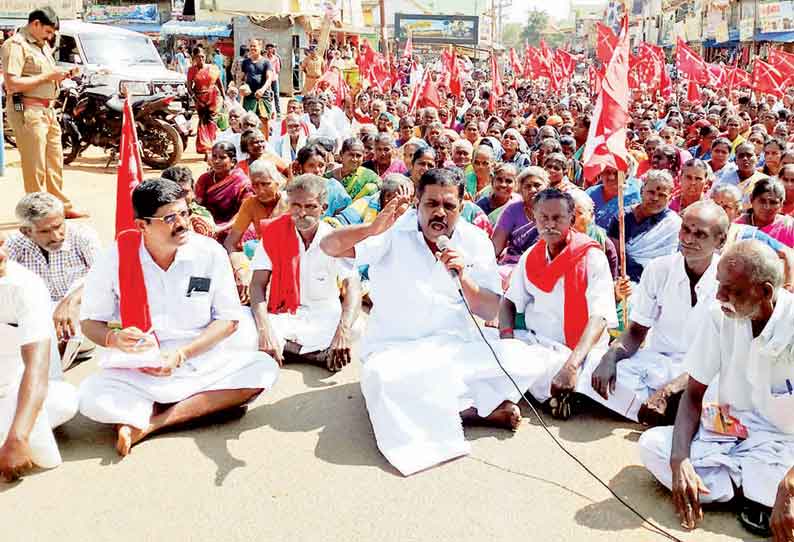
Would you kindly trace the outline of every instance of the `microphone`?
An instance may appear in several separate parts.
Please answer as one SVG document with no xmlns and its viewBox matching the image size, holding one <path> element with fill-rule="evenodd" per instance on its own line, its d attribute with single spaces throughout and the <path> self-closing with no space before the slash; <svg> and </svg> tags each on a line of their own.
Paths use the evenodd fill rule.
<svg viewBox="0 0 794 542">
<path fill-rule="evenodd" d="M 447 250 L 450 246 L 449 245 L 450 241 L 449 237 L 445 235 L 442 235 L 437 238 L 436 244 L 439 250 L 443 252 Z M 448 271 L 453 278 L 457 281 L 459 281 L 459 274 L 457 270 L 452 269 Z"/>
</svg>

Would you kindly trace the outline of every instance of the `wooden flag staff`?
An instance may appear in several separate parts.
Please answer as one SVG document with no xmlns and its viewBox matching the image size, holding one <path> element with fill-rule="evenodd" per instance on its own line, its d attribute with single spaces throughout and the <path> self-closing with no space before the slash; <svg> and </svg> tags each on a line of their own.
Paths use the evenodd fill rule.
<svg viewBox="0 0 794 542">
<path fill-rule="evenodd" d="M 624 189 L 625 179 L 625 172 L 618 170 L 618 222 L 619 246 L 620 278 L 622 279 L 627 276 L 626 250 L 625 229 Z M 623 326 L 624 330 L 628 329 L 628 301 L 626 297 L 621 298 Z"/>
</svg>

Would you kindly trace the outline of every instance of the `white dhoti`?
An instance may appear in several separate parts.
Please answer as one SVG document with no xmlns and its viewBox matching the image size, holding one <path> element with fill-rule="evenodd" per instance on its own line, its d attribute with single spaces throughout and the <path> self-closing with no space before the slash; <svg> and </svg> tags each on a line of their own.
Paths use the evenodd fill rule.
<svg viewBox="0 0 794 542">
<path fill-rule="evenodd" d="M 773 506 L 780 481 L 794 464 L 794 436 L 779 432 L 761 417 L 751 413 L 739 413 L 738 417 L 748 428 L 749 438 L 743 441 L 714 442 L 700 429 L 693 440 L 690 453 L 690 461 L 710 492 L 699 496 L 702 503 L 726 502 L 734 498 L 734 487 L 741 487 L 745 498 L 769 507 Z M 670 463 L 673 433 L 673 426 L 648 429 L 641 437 L 639 443 L 642 464 L 666 487 L 671 490 L 672 474 Z"/>
<path fill-rule="evenodd" d="M 275 339 L 282 350 L 286 341 L 290 341 L 301 345 L 300 353 L 306 353 L 324 350 L 329 347 L 337 329 L 341 315 L 341 307 L 337 299 L 335 303 L 325 307 L 321 305 L 312 307 L 299 306 L 295 314 L 285 313 L 268 315 L 268 319 L 272 328 L 276 335 Z"/>
<path fill-rule="evenodd" d="M 592 373 L 600 362 L 600 356 L 592 366 L 588 366 L 589 372 L 586 378 L 581 378 L 579 391 L 596 401 L 631 420 L 637 422 L 637 417 L 640 407 L 651 396 L 665 385 L 685 372 L 682 365 L 683 358 L 679 356 L 669 356 L 648 350 L 640 350 L 633 357 L 617 362 L 617 371 L 615 392 L 610 394 L 607 401 L 593 389 L 591 383 Z"/>
<path fill-rule="evenodd" d="M 518 402 L 520 394 L 498 366 L 486 344 L 481 341 L 467 341 L 457 336 L 433 336 L 427 338 L 381 346 L 362 364 L 361 385 L 379 449 L 391 464 L 406 476 L 468 453 L 470 449 L 464 438 L 460 412 L 474 406 L 479 416 L 487 417 L 505 400 Z M 544 365 L 536 362 L 543 353 L 516 340 L 490 340 L 491 344 L 504 366 L 524 391 L 543 373 Z"/>
<path fill-rule="evenodd" d="M 80 386 L 80 411 L 84 416 L 101 423 L 130 425 L 143 430 L 149 425 L 154 403 L 165 404 L 177 403 L 197 394 L 210 391 L 240 389 L 271 389 L 278 376 L 278 365 L 271 357 L 257 350 L 255 329 L 250 317 L 241 319 L 238 331 L 208 352 L 190 359 L 169 377 L 150 376 L 134 369 L 103 369 L 84 380 Z M 173 351 L 191 341 L 165 341 L 160 345 L 163 352 Z"/>
</svg>

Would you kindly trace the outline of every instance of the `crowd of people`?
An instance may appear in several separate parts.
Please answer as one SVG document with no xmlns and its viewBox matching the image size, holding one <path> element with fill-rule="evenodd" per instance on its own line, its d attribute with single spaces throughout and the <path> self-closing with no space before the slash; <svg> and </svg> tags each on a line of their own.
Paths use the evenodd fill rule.
<svg viewBox="0 0 794 542">
<path fill-rule="evenodd" d="M 258 87 L 241 102 L 203 74 L 204 51 L 195 48 L 192 93 L 208 93 L 196 148 L 207 156 L 208 170 L 196 179 L 187 167 L 175 166 L 138 185 L 131 194 L 136 226 L 102 252 L 90 228 L 65 221 L 68 209 L 57 197 L 36 191 L 25 196 L 15 208 L 21 226 L 0 248 L 0 294 L 8 365 L 0 373 L 8 385 L 0 400 L 0 475 L 15 479 L 31 466 L 52 467 L 61 461 L 51 430 L 77 413 L 117 428 L 119 454 L 161 429 L 217 411 L 238 410 L 274 385 L 281 365 L 301 362 L 340 372 L 350 363 L 354 344 L 361 359 L 361 386 L 380 451 L 405 476 L 469 452 L 462 425 L 487 425 L 514 431 L 521 425 L 520 394 L 493 359 L 496 355 L 520 388 L 563 421 L 597 404 L 647 428 L 637 445 L 644 465 L 669 490 L 683 525 L 693 529 L 702 517 L 701 503 L 737 500 L 739 519 L 750 531 L 794 541 L 794 409 L 794 331 L 794 95 L 756 97 L 738 90 L 704 89 L 702 101 L 666 100 L 636 91 L 630 103 L 628 172 L 608 168 L 588 179 L 583 162 L 594 102 L 588 82 L 574 79 L 562 92 L 550 92 L 543 81 L 512 80 L 503 96 L 492 96 L 487 72 L 469 72 L 459 97 L 439 82 L 440 103 L 411 109 L 411 86 L 364 87 L 342 97 L 316 79 L 303 97 L 288 100 L 284 116 L 260 104 L 272 76 L 259 60 L 260 44 L 252 41 L 243 71 Z M 101 346 L 99 369 L 75 389 L 63 381 L 62 372 L 95 345 Z M 218 127 L 217 115 L 226 115 L 228 127 Z"/>
</svg>

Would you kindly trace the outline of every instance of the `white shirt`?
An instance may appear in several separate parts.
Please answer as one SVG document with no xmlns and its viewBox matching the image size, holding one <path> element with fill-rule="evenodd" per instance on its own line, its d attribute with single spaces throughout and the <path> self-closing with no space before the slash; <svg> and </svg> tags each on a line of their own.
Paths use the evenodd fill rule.
<svg viewBox="0 0 794 542">
<path fill-rule="evenodd" d="M 341 306 L 339 295 L 338 281 L 344 280 L 352 276 L 352 271 L 342 260 L 328 256 L 320 249 L 319 244 L 324 237 L 333 231 L 332 227 L 324 222 L 320 222 L 315 236 L 307 249 L 300 237 L 298 241 L 300 253 L 299 281 L 300 285 L 300 305 L 310 310 L 317 308 L 332 308 L 341 311 Z M 264 270 L 272 271 L 272 262 L 261 242 L 255 250 L 251 266 L 252 271 Z M 295 235 L 300 236 L 296 229 Z"/>
<path fill-rule="evenodd" d="M 460 296 L 456 282 L 443 265 L 430 250 L 418 223 L 418 216 L 415 209 L 409 209 L 392 227 L 381 235 L 370 237 L 355 246 L 355 266 L 369 265 L 370 295 L 373 305 L 366 333 L 362 345 L 362 358 L 388 343 L 408 341 L 439 335 L 457 336 L 462 340 L 475 340 L 473 324 Z M 500 292 L 500 281 L 492 246 L 485 232 L 459 218 L 449 244 L 461 252 L 466 262 L 465 274 L 478 285 L 495 293 Z"/>
<path fill-rule="evenodd" d="M 522 255 L 511 277 L 510 285 L 504 296 L 515 304 L 518 313 L 524 312 L 527 329 L 542 337 L 565 344 L 564 317 L 565 296 L 564 291 L 564 277 L 558 280 L 551 292 L 544 292 L 529 281 L 526 275 L 526 262 L 530 249 Z M 589 318 L 601 316 L 606 320 L 607 328 L 618 326 L 614 297 L 614 287 L 608 261 L 604 252 L 597 248 L 592 248 L 586 253 L 587 280 L 586 296 Z M 606 346 L 609 340 L 606 330 L 597 345 Z M 547 251 L 547 261 L 551 260 Z"/>
<path fill-rule="evenodd" d="M 719 375 L 719 403 L 729 405 L 734 409 L 742 411 L 756 411 L 787 433 L 794 433 L 794 398 L 789 391 L 788 384 L 794 384 L 794 295 L 779 288 L 775 308 L 771 317 L 758 337 L 753 338 L 750 319 L 729 319 L 716 304 L 711 307 L 686 355 L 684 363 L 691 377 L 703 384 L 708 384 Z"/>
<path fill-rule="evenodd" d="M 339 145 L 340 135 L 334 124 L 334 120 L 326 110 L 321 117 L 319 129 L 315 126 L 310 119 L 308 114 L 304 114 L 303 120 L 304 120 L 309 129 L 309 137 L 327 137 L 334 140 L 337 146 Z"/>
<path fill-rule="evenodd" d="M 718 283 L 716 279 L 716 273 L 719 256 L 713 255 L 711 263 L 695 286 L 697 302 L 695 306 L 691 305 L 690 281 L 685 269 L 685 261 L 681 252 L 653 259 L 645 268 L 638 287 L 634 290 L 631 300 L 631 320 L 652 330 L 647 348 L 655 352 L 666 354 L 683 355 L 692 343 L 701 321 L 706 318 L 710 307 L 714 304 Z"/>
<path fill-rule="evenodd" d="M 173 340 L 190 340 L 196 337 L 214 320 L 240 321 L 241 308 L 228 255 L 221 245 L 212 239 L 190 232 L 188 242 L 178 248 L 175 258 L 168 270 L 164 270 L 155 263 L 142 242 L 139 251 L 153 327 L 160 341 Z M 99 258 L 87 277 L 81 308 L 81 318 L 107 322 L 120 321 L 118 268 L 119 260 L 117 244 L 113 243 L 110 249 Z M 210 279 L 209 292 L 187 292 L 192 277 Z"/>
<path fill-rule="evenodd" d="M 232 143 L 235 147 L 237 155 L 237 162 L 241 161 L 247 158 L 247 153 L 243 152 L 241 148 L 241 133 L 236 133 L 230 128 L 227 129 L 218 133 L 213 144 L 224 141 Z"/>
</svg>

